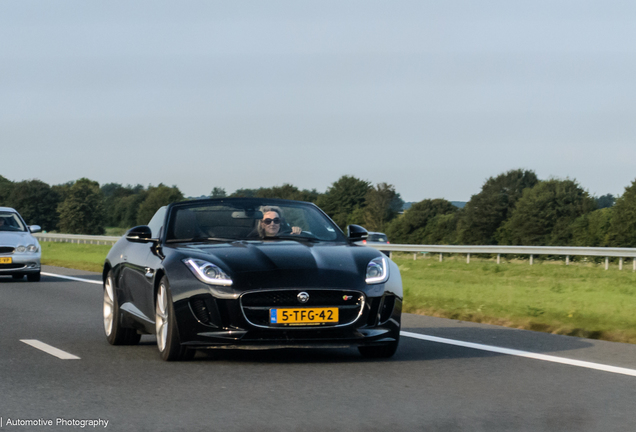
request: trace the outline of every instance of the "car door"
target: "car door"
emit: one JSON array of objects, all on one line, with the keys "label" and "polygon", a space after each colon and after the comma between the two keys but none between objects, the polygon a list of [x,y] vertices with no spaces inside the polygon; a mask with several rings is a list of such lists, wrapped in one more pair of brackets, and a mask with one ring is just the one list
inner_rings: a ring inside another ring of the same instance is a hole
[{"label": "car door", "polygon": [[[127,249],[127,255],[122,272],[122,281],[128,293],[135,308],[149,320],[154,322],[154,290],[156,279],[157,270],[161,265],[161,259],[157,251],[157,242],[147,242],[143,243],[129,242]],[[162,231],[166,211],[166,207],[162,207],[155,214],[148,225],[150,227],[153,239],[158,239]]]},{"label": "car door", "polygon": [[154,321],[154,315],[148,306],[148,291],[152,289],[153,271],[148,265],[150,259],[152,243],[136,243],[130,242],[126,250],[126,254],[122,268],[121,280],[132,304],[137,310],[133,313],[141,313],[149,320]]}]

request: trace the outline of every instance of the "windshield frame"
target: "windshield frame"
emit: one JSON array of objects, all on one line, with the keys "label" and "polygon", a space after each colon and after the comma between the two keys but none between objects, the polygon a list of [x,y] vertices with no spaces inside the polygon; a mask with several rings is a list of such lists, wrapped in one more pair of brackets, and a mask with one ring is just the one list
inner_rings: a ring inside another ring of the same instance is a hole
[{"label": "windshield frame", "polygon": [[[219,198],[217,199],[201,199],[185,201],[170,204],[167,209],[160,241],[162,244],[173,245],[183,242],[217,242],[222,239],[212,237],[208,238],[202,237],[193,237],[192,240],[188,239],[169,238],[169,234],[175,221],[176,215],[178,210],[193,209],[204,207],[210,207],[216,205],[221,205],[236,206],[238,211],[247,208],[252,208],[258,211],[261,206],[278,206],[282,208],[295,207],[308,212],[317,212],[319,216],[323,218],[326,223],[326,228],[331,232],[332,228],[335,235],[335,239],[326,239],[302,237],[299,236],[298,240],[304,243],[348,243],[348,239],[340,228],[324,211],[314,204],[309,202],[291,200],[260,198]],[[250,238],[243,237],[234,239],[232,238],[227,238],[228,242],[259,241],[287,241],[294,240],[287,232],[280,237]]]}]

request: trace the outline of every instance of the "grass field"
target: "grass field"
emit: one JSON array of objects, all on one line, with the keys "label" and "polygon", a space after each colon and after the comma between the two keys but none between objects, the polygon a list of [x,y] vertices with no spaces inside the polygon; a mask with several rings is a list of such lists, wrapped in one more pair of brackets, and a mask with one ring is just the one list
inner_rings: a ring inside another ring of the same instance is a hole
[{"label": "grass field", "polygon": [[128,230],[130,228],[110,227],[106,227],[105,230],[105,234],[103,235],[110,236],[121,236],[125,234]]},{"label": "grass field", "polygon": [[42,252],[42,256],[41,260],[42,264],[97,272],[101,272],[103,268],[105,257],[112,246],[109,245],[80,244],[56,242],[40,242]]},{"label": "grass field", "polygon": [[471,257],[471,264],[466,263],[465,256],[438,261],[437,256],[414,261],[411,255],[393,258],[401,269],[405,294],[404,311],[408,312],[470,321],[481,322],[553,333],[636,343],[636,274],[630,268],[619,271],[616,266],[604,271],[604,265],[579,263],[565,266],[563,261],[537,261],[531,266],[525,261],[498,264],[493,260],[478,260]]},{"label": "grass field", "polygon": [[[412,254],[395,254],[394,261],[400,266],[405,294],[404,311],[459,320],[481,322],[553,333],[625,342],[636,343],[636,274],[629,267],[621,271],[614,265],[607,272],[602,264],[578,263],[565,266],[563,261],[537,261],[531,266],[525,261],[510,261],[497,265],[495,261],[471,257],[471,263],[467,264],[464,256],[446,259],[440,263],[436,255],[413,260]],[[110,246],[100,245],[42,242],[42,264],[100,272]]]}]

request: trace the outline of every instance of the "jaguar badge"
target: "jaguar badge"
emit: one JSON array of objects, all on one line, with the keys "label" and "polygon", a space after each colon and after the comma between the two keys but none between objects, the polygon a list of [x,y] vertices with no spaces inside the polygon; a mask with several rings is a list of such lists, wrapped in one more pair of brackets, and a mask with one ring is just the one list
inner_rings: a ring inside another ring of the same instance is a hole
[{"label": "jaguar badge", "polygon": [[298,301],[301,303],[307,303],[309,299],[309,294],[305,292],[300,292],[297,296]]}]

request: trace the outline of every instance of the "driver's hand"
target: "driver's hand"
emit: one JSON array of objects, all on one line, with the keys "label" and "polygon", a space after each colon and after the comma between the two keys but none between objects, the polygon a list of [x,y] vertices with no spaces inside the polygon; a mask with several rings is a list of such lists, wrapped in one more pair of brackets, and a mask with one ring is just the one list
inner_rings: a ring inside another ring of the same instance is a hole
[{"label": "driver's hand", "polygon": [[301,234],[302,230],[300,227],[298,227],[294,226],[293,228],[292,226],[292,230],[291,234]]}]

